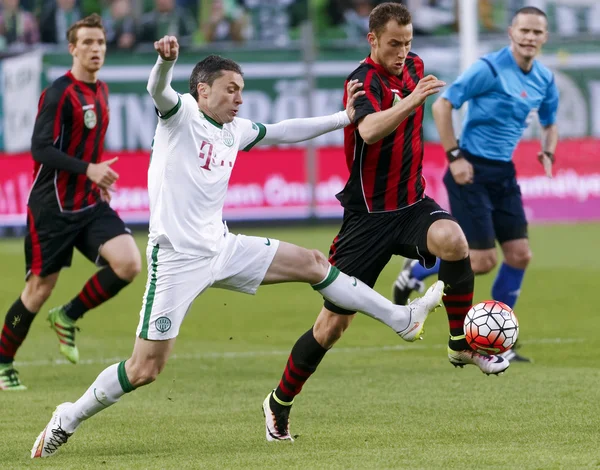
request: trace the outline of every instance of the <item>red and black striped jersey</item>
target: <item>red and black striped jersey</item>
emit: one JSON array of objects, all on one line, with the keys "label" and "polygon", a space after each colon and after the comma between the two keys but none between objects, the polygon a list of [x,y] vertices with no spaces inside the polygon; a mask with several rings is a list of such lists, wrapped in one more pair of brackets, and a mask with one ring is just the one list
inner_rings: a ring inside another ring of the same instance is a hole
[{"label": "red and black striped jersey", "polygon": [[29,198],[35,202],[57,208],[62,212],[77,212],[93,206],[100,200],[99,188],[85,175],[89,163],[99,163],[102,158],[105,136],[109,122],[108,87],[104,82],[87,83],[77,80],[70,71],[55,81],[41,94],[32,139],[32,155],[34,159],[34,180]]},{"label": "red and black striped jersey", "polygon": [[[409,53],[405,60],[401,75],[390,75],[383,67],[375,63],[369,56],[346,80],[358,79],[362,82],[365,94],[357,98],[355,105],[355,121],[344,129],[344,145],[346,160],[350,175],[345,187],[337,196],[344,207],[351,210],[362,212],[384,212],[398,210],[418,202],[424,197],[425,181],[422,176],[423,144],[423,119],[424,107],[420,106],[401,123],[396,130],[376,143],[368,145],[363,141],[358,130],[358,122],[367,115],[388,109],[410,94],[424,75],[423,61],[415,53]],[[344,107],[347,100],[347,92],[344,92]]]}]

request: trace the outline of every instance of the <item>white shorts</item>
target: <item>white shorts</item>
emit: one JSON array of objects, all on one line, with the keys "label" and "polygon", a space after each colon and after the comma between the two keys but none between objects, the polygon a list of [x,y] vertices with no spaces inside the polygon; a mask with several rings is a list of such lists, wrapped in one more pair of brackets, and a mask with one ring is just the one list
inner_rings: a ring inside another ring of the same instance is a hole
[{"label": "white shorts", "polygon": [[177,336],[181,325],[195,298],[209,287],[216,287],[251,294],[255,294],[275,256],[279,244],[278,240],[225,233],[226,240],[222,251],[214,257],[202,257],[176,252],[169,246],[149,244],[147,248],[148,276],[137,332],[138,337],[151,340],[166,340]]}]

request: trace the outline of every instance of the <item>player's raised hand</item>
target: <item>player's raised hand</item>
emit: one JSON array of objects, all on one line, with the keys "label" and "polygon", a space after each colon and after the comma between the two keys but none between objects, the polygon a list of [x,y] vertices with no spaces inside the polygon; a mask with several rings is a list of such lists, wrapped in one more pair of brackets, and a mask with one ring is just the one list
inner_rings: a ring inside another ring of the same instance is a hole
[{"label": "player's raised hand", "polygon": [[108,190],[117,180],[119,176],[110,166],[118,160],[118,156],[114,158],[98,164],[89,163],[86,174],[88,178],[98,185],[102,189]]},{"label": "player's raised hand", "polygon": [[179,45],[176,37],[174,36],[165,35],[164,37],[154,42],[154,47],[155,49],[163,60],[172,61],[177,59],[179,50]]},{"label": "player's raised hand", "polygon": [[439,90],[447,84],[443,81],[439,80],[433,75],[428,75],[420,80],[415,88],[412,93],[408,96],[413,102],[414,108],[421,106],[429,96],[436,94],[440,91]]},{"label": "player's raised hand", "polygon": [[354,122],[355,110],[354,106],[356,98],[365,94],[365,91],[361,90],[363,83],[356,79],[348,81],[347,87],[347,98],[346,111],[351,122]]},{"label": "player's raised hand", "polygon": [[542,151],[538,153],[538,159],[543,166],[545,173],[548,178],[552,178],[553,176],[553,169],[554,159],[553,155],[552,157],[547,153]]}]

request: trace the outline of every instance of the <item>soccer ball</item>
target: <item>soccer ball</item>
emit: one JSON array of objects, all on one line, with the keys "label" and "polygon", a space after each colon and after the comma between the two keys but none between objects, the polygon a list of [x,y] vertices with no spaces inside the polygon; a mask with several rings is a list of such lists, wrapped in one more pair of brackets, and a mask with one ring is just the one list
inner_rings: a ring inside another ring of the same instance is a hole
[{"label": "soccer ball", "polygon": [[464,322],[464,330],[466,339],[470,347],[481,354],[488,355],[503,353],[511,348],[517,340],[519,329],[518,321],[511,308],[502,302],[492,301],[485,301],[473,306],[468,312]]}]

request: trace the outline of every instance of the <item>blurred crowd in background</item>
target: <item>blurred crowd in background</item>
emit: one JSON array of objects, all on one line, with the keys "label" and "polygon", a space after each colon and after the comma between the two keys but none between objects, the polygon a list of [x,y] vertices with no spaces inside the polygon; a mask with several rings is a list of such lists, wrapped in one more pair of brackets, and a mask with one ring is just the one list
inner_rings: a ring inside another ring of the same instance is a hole
[{"label": "blurred crowd in background", "polygon": [[[368,18],[370,10],[383,0],[0,0],[0,50],[37,44],[66,45],[66,31],[71,23],[93,12],[101,14],[104,20],[109,48],[130,49],[153,41],[166,34],[177,35],[184,46],[200,46],[207,43],[230,41],[241,44],[267,44],[271,46],[284,47],[300,37],[300,27],[308,18],[312,20],[318,41],[354,41],[363,39],[368,31]],[[563,1],[558,0],[478,0],[480,32],[484,34],[504,32],[515,10],[525,5],[533,5],[543,8],[549,14],[551,31],[562,37],[575,37],[600,34],[600,1],[594,0]],[[458,27],[457,0],[403,0],[413,14],[414,34],[436,36],[455,33]]]}]

